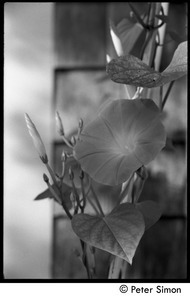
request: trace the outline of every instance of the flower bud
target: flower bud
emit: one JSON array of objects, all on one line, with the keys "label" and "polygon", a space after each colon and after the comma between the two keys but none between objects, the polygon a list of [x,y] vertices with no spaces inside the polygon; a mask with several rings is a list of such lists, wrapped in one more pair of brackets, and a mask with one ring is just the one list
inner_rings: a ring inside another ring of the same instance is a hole
[{"label": "flower bud", "polygon": [[63,151],[61,155],[61,161],[65,163],[67,159],[67,154]]},{"label": "flower bud", "polygon": [[34,124],[28,115],[28,114],[25,113],[25,119],[29,133],[31,136],[33,140],[34,145],[42,161],[42,162],[46,164],[48,162],[48,158],[47,156],[45,147],[39,133],[36,128]]},{"label": "flower bud", "polygon": [[83,120],[81,118],[79,121],[79,127],[82,131],[83,127]]},{"label": "flower bud", "polygon": [[64,130],[61,118],[58,112],[56,112],[56,116],[55,117],[56,121],[56,125],[57,131],[60,135],[60,136],[64,136]]},{"label": "flower bud", "polygon": [[49,180],[48,176],[44,173],[43,176],[44,181],[47,183],[49,182]]},{"label": "flower bud", "polygon": [[75,136],[72,136],[71,138],[71,142],[72,146],[75,146],[76,142],[76,140]]}]

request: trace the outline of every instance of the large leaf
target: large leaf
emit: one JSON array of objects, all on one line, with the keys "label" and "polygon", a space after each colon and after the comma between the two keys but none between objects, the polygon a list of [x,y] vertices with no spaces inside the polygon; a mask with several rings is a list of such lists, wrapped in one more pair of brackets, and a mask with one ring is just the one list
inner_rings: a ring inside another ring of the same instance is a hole
[{"label": "large leaf", "polygon": [[140,240],[143,235],[145,227],[144,220],[142,213],[133,204],[125,203],[120,205],[116,208],[108,215],[104,217],[93,216],[85,214],[79,214],[74,216],[72,220],[72,226],[74,231],[79,238],[90,245],[106,251],[123,259],[132,264],[132,260]]},{"label": "large leaf", "polygon": [[143,87],[151,88],[161,86],[167,83],[177,79],[183,76],[187,73],[187,42],[182,42],[178,47],[175,52],[172,60],[168,67],[161,73],[156,71],[151,68],[146,64],[135,56],[129,55],[122,56],[116,59],[111,60],[107,65],[107,69],[106,70],[111,79],[115,82],[120,83]]},{"label": "large leaf", "polygon": [[152,225],[153,225],[159,220],[161,216],[161,212],[160,208],[158,204],[152,201],[145,201],[143,202],[137,203],[135,204],[136,208],[140,210],[144,218],[145,224],[145,230],[149,229]]}]

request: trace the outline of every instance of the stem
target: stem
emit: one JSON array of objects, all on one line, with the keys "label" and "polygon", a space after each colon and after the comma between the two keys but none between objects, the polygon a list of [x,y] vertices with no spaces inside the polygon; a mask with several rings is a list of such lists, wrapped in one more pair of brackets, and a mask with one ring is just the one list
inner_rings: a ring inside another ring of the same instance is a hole
[{"label": "stem", "polygon": [[151,3],[151,8],[149,16],[149,21],[147,21],[152,23],[148,24],[150,27],[150,29],[148,33],[148,37],[146,41],[146,46],[144,46],[143,53],[143,62],[147,63],[151,68],[153,62],[155,58],[155,48],[156,42],[155,44],[155,39],[158,29],[154,29],[154,27],[158,24],[159,20],[157,18],[155,21],[155,14],[157,14],[160,12],[161,4],[157,2],[158,3]]},{"label": "stem", "polygon": [[48,181],[47,184],[50,191],[51,192],[53,197],[56,199],[59,204],[61,204],[70,220],[72,219],[72,216],[66,206],[64,202],[65,201],[62,201],[60,197],[57,194],[49,183]]},{"label": "stem", "polygon": [[84,176],[80,177],[81,184],[81,188],[83,200],[83,204],[81,210],[83,213],[86,205],[86,198],[84,186],[83,177]]},{"label": "stem", "polygon": [[137,179],[135,179],[135,175],[134,173],[133,180],[133,184],[131,192],[131,203],[134,204],[135,202],[135,183]]},{"label": "stem", "polygon": [[89,248],[92,260],[91,264],[92,274],[92,275],[96,275],[96,266],[95,251],[95,247],[91,246],[89,246]]},{"label": "stem", "polygon": [[80,203],[79,196],[77,192],[76,186],[75,185],[73,179],[71,179],[71,182],[74,194],[75,194],[76,200],[78,206],[78,208],[79,206],[82,211],[82,207]]},{"label": "stem", "polygon": [[138,12],[130,2],[128,2],[128,4],[133,12],[138,21],[142,26],[143,28],[147,28],[147,26],[143,21],[138,13]]},{"label": "stem", "polygon": [[163,111],[165,105],[170,92],[172,88],[175,81],[171,81],[173,82],[170,82],[169,86],[164,98],[162,103],[161,110]]},{"label": "stem", "polygon": [[123,259],[119,258],[121,257],[114,256],[110,265],[109,273],[108,275],[108,279],[119,279],[120,277],[120,275],[122,271]]},{"label": "stem", "polygon": [[160,89],[159,102],[159,106],[161,112],[162,109],[162,105],[163,91],[163,86],[161,86]]},{"label": "stem", "polygon": [[82,260],[87,272],[88,279],[92,279],[92,275],[90,269],[90,267],[87,254],[87,244],[81,240],[80,239],[81,246],[83,253]]},{"label": "stem", "polygon": [[55,175],[49,164],[50,163],[47,163],[45,164],[49,173],[51,177],[53,182],[55,185],[56,186],[59,188],[57,181],[55,177]]},{"label": "stem", "polygon": [[[159,71],[162,54],[163,48],[161,45],[165,42],[164,41],[166,29],[166,24],[162,24],[164,25],[162,27],[158,29],[159,37],[159,44],[160,44],[157,48],[156,57],[155,66],[155,70]],[[166,16],[168,15],[169,7],[169,3],[165,2],[162,2],[161,5],[161,11],[163,15],[163,12]]]},{"label": "stem", "polygon": [[90,198],[87,198],[88,201],[98,215],[101,216],[101,215],[99,211],[91,200]]},{"label": "stem", "polygon": [[97,196],[92,186],[91,184],[91,191],[95,200],[100,212],[103,218],[105,216],[103,212],[102,208],[100,204]]},{"label": "stem", "polygon": [[73,149],[73,147],[69,142],[64,135],[61,135],[61,136],[63,140],[67,146]]}]

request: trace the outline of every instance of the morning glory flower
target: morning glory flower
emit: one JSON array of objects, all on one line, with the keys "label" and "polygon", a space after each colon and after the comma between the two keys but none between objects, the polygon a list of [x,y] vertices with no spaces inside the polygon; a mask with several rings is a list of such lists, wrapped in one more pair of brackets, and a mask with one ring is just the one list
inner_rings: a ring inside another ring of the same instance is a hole
[{"label": "morning glory flower", "polygon": [[152,161],[165,145],[166,139],[166,135],[165,130],[160,120],[160,111],[154,102],[150,99],[138,99],[130,100],[123,99],[112,101],[103,106],[96,118],[84,127],[82,132],[74,148],[74,156],[79,162],[82,168],[91,178],[100,183],[107,185],[117,185],[126,181],[136,170]]},{"label": "morning glory flower", "polygon": [[45,147],[43,142],[38,131],[37,130],[34,124],[28,115],[28,114],[25,113],[25,119],[29,133],[31,136],[35,147],[40,157],[44,164],[48,162],[48,158],[47,156]]}]

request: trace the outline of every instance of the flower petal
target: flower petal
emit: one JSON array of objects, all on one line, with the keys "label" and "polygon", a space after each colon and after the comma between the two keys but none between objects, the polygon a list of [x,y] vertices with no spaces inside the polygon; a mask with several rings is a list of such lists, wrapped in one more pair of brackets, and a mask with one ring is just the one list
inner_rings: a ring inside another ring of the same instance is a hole
[{"label": "flower petal", "polygon": [[89,123],[84,129],[80,137],[75,146],[74,151],[75,158],[79,161],[83,170],[89,174],[95,181],[109,185],[117,185],[127,180],[133,172],[143,165],[151,161],[165,145],[166,136],[163,126],[160,121],[160,113],[157,107],[153,101],[149,99],[141,99],[127,100],[123,99],[113,101],[104,106],[99,113],[96,119]]}]

